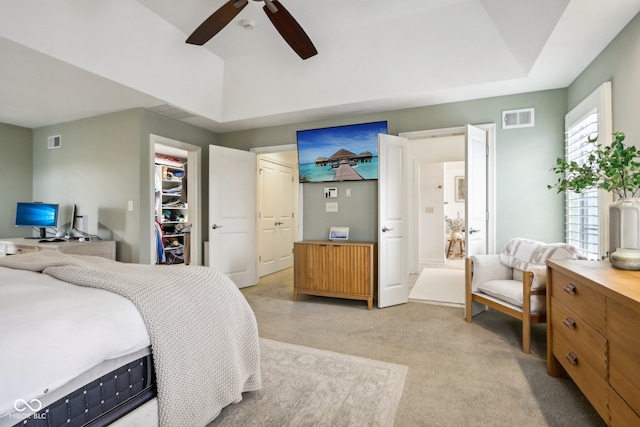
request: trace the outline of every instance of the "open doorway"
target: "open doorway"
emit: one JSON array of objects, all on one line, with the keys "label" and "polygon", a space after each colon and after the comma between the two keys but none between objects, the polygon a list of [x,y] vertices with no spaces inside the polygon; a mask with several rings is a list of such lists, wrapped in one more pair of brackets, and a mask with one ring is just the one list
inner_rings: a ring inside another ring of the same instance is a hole
[{"label": "open doorway", "polygon": [[[402,133],[399,134],[409,140],[408,161],[409,168],[408,193],[408,216],[409,274],[416,274],[421,271],[420,240],[433,238],[439,241],[438,248],[443,248],[447,243],[445,238],[446,229],[444,225],[444,197],[442,203],[440,213],[429,214],[435,219],[437,215],[438,230],[428,236],[420,235],[420,215],[425,215],[430,205],[420,206],[420,165],[426,163],[465,162],[465,144],[466,126]],[[476,125],[487,132],[487,161],[486,194],[487,212],[487,242],[486,247],[487,253],[495,253],[495,124]],[[445,176],[443,171],[441,178],[443,188],[438,190],[444,194],[444,182]],[[444,257],[446,253],[442,250],[439,256]]]},{"label": "open doorway", "polygon": [[[201,234],[200,187],[201,151],[200,147],[156,135],[150,134],[150,155],[153,163],[151,169],[151,186],[153,190],[150,195],[150,258],[147,263],[154,264],[159,263],[166,264],[167,257],[160,259],[160,253],[166,254],[170,251],[179,252],[181,256],[171,253],[172,263],[198,265],[202,265]],[[171,159],[161,163],[160,158]],[[180,171],[180,176],[174,173]]]},{"label": "open doorway", "polygon": [[459,269],[463,267],[464,245],[460,234],[453,235],[453,230],[447,227],[445,219],[450,219],[454,223],[463,223],[465,212],[465,200],[460,193],[465,173],[465,164],[463,155],[462,160],[441,162],[419,161],[417,166],[418,172],[418,196],[417,207],[419,267],[434,266]]}]

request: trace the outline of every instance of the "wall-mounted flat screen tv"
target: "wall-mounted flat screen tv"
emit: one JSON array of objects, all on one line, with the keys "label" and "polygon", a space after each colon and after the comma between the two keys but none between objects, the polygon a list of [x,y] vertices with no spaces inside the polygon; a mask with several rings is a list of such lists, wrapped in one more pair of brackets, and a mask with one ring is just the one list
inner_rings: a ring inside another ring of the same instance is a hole
[{"label": "wall-mounted flat screen tv", "polygon": [[339,181],[374,180],[378,179],[378,134],[388,134],[387,121],[374,122],[334,127],[297,131],[297,144],[300,182],[305,183]]}]

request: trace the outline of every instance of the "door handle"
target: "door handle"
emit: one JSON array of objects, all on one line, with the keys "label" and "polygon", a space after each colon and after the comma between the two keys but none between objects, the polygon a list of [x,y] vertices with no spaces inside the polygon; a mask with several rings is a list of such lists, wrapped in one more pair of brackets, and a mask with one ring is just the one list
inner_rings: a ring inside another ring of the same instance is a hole
[{"label": "door handle", "polygon": [[221,224],[220,226],[216,224],[213,224],[211,228],[214,230],[220,228],[224,227]]},{"label": "door handle", "polygon": [[469,230],[469,234],[477,233],[481,231],[481,230],[470,228]]},{"label": "door handle", "polygon": [[382,227],[382,232],[385,232],[393,230],[393,228],[388,228],[385,226]]},{"label": "door handle", "polygon": [[276,223],[275,221],[275,226],[282,225],[283,223],[284,222],[277,221]]}]

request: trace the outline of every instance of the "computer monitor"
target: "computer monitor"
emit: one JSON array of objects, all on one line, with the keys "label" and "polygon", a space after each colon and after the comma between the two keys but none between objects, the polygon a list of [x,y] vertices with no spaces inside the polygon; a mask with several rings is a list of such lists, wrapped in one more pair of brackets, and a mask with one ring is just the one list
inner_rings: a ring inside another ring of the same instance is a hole
[{"label": "computer monitor", "polygon": [[57,227],[59,204],[54,204],[42,203],[18,202],[16,208],[15,227],[34,227],[39,228],[39,238],[46,238],[46,227]]},{"label": "computer monitor", "polygon": [[74,204],[72,210],[70,225],[70,231],[75,230],[76,219],[78,218],[78,213],[77,215],[78,209],[76,204]]}]

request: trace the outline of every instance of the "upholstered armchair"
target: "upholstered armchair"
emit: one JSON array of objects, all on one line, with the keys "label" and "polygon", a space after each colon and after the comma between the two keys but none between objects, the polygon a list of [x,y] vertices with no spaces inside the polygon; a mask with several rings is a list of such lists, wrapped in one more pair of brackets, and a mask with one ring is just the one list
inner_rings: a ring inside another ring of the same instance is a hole
[{"label": "upholstered armchair", "polygon": [[500,254],[484,255],[476,255],[466,259],[466,321],[471,323],[473,316],[484,311],[489,307],[513,317],[522,320],[522,348],[524,353],[530,353],[531,333],[531,323],[546,323],[546,260],[551,259],[585,259],[578,249],[570,245],[561,243],[549,244],[531,240],[517,238],[509,241]]}]

